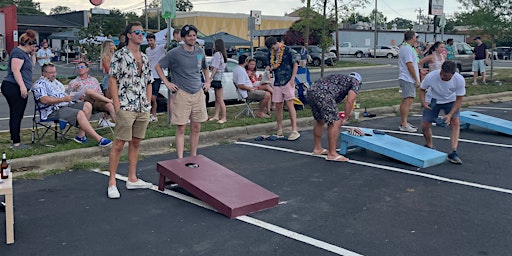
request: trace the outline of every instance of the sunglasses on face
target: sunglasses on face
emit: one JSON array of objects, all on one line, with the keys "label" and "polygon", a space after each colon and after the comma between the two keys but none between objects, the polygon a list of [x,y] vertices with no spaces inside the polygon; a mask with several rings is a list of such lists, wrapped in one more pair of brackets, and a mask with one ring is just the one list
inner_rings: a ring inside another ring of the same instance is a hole
[{"label": "sunglasses on face", "polygon": [[130,33],[133,33],[138,36],[138,35],[142,34],[145,38],[146,35],[146,32],[142,30],[135,30]]},{"label": "sunglasses on face", "polygon": [[84,65],[79,65],[81,66],[77,66],[76,69],[84,69],[88,67]]}]

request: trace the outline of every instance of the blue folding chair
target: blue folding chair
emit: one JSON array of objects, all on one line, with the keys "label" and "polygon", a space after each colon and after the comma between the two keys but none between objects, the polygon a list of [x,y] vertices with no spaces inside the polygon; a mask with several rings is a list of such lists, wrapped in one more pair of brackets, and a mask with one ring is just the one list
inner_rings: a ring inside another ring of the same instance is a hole
[{"label": "blue folding chair", "polygon": [[295,83],[297,91],[297,96],[300,101],[304,104],[307,104],[307,101],[305,97],[306,93],[307,90],[312,83],[311,82],[310,77],[310,73],[308,68],[298,68],[297,73],[295,79]]},{"label": "blue folding chair", "polygon": [[[66,135],[72,126],[67,124],[69,123],[65,120],[61,120],[54,118],[41,119],[41,110],[51,107],[51,106],[40,107],[38,99],[37,101],[34,95],[34,113],[33,117],[32,140],[33,145],[36,139],[39,144],[49,131],[54,131],[54,138],[56,141],[59,136],[61,140],[66,139]],[[45,129],[42,133],[39,129]]]}]

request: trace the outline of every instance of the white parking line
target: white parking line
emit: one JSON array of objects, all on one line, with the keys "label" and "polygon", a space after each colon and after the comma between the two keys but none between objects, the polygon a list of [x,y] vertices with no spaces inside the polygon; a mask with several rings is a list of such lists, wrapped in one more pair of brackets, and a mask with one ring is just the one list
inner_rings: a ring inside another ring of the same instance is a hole
[{"label": "white parking line", "polygon": [[[348,164],[349,163],[371,167],[401,173],[417,176],[450,183],[482,189],[505,193],[512,194],[512,190],[510,189],[503,188],[481,184],[443,177],[441,176],[408,170],[400,168],[382,165],[365,162],[361,161],[353,160],[349,160]],[[246,142],[236,142],[236,144],[244,145],[262,148],[275,150],[285,152],[298,154],[325,158],[325,156],[311,155],[311,153],[297,150],[264,145]]]},{"label": "white parking line", "polygon": [[[9,120],[11,118],[7,117],[5,118],[0,118],[0,122],[1,121]],[[34,115],[31,115],[27,116],[23,116],[23,118],[32,118],[33,116]],[[38,116],[40,115],[35,115]]]},{"label": "white parking line", "polygon": [[473,106],[469,107],[471,108],[484,109],[499,110],[512,110],[512,108],[508,108],[492,107],[487,107]]},{"label": "white parking line", "polygon": [[[267,230],[284,236],[319,248],[339,255],[354,256],[360,256],[362,255],[348,250],[311,237],[280,227],[270,223],[266,222],[247,216],[241,216],[236,218],[237,219],[246,223],[260,227]],[[149,189],[157,192],[174,197],[189,203],[214,211],[217,211],[212,208],[207,204],[202,201],[168,189],[164,189],[164,191],[158,190],[158,186],[154,185]],[[96,169],[91,171],[108,176],[109,176],[109,172]],[[116,174],[116,179],[121,180],[126,182],[128,177]]]}]

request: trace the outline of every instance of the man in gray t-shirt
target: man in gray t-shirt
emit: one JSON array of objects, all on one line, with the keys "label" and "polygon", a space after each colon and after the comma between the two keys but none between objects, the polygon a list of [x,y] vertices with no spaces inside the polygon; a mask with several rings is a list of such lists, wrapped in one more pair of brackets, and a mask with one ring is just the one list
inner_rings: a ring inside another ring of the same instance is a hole
[{"label": "man in gray t-shirt", "polygon": [[[161,79],[167,88],[173,93],[172,98],[172,112],[171,123],[177,126],[176,135],[176,149],[178,158],[183,158],[185,129],[188,121],[190,120],[190,155],[196,157],[201,123],[208,119],[206,108],[205,96],[204,92],[208,91],[210,86],[209,71],[206,62],[206,57],[204,51],[200,48],[195,46],[197,37],[197,29],[192,25],[184,25],[181,31],[181,34],[184,44],[172,50],[156,64],[155,69]],[[163,72],[163,68],[168,68],[172,82],[167,79]],[[201,79],[201,69],[204,74],[204,85]]]}]

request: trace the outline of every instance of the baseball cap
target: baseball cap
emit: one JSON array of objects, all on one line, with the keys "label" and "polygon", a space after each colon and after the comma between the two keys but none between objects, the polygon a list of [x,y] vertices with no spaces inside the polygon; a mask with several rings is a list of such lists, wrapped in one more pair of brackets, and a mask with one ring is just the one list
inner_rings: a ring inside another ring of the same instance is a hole
[{"label": "baseball cap", "polygon": [[478,36],[474,38],[474,40],[478,40],[482,38]]},{"label": "baseball cap", "polygon": [[415,36],[416,38],[420,36],[418,33],[415,33]]},{"label": "baseball cap", "polygon": [[362,84],[362,78],[360,74],[356,72],[352,72],[348,75],[355,78],[359,81],[360,84]]}]

